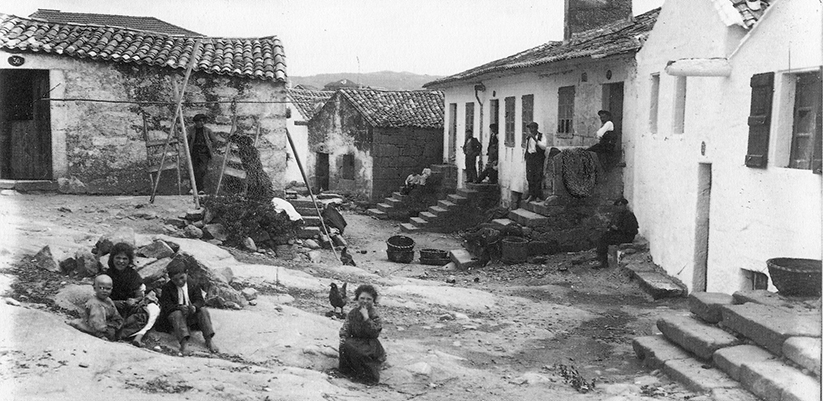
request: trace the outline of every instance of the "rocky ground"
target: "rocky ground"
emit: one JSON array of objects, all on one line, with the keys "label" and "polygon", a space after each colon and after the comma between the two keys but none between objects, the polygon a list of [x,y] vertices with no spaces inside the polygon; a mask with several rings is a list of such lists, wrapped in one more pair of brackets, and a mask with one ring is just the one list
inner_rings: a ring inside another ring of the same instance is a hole
[{"label": "rocky ground", "polygon": [[[469,271],[449,271],[440,266],[391,263],[385,256],[385,239],[400,232],[398,224],[352,213],[343,213],[349,224],[344,234],[358,267],[340,265],[329,250],[323,250],[319,261],[311,262],[301,246],[280,246],[275,255],[218,247],[199,240],[180,240],[180,247],[234,273],[234,288],[254,288],[260,294],[255,304],[240,310],[212,310],[220,355],[208,355],[201,346],[194,357],[177,357],[171,336],[151,332],[145,348],[103,341],[78,332],[63,322],[72,317],[71,298],[90,289],[89,281],[40,270],[28,262],[46,243],[91,248],[100,236],[126,225],[138,232],[138,242],[169,233],[161,219],[176,216],[193,205],[189,197],[166,196],[149,205],[147,197],[102,197],[4,193],[0,198],[0,292],[6,301],[0,306],[0,398],[20,400],[56,399],[329,400],[544,400],[585,400],[709,399],[687,391],[655,372],[648,372],[638,364],[631,347],[632,337],[656,333],[654,322],[662,315],[686,313],[685,299],[652,301],[622,271],[589,269],[590,252],[552,255],[545,264],[493,265]],[[381,339],[389,355],[378,386],[355,384],[335,373],[337,336],[341,320],[324,316],[330,309],[327,296],[329,282],[349,282],[350,295],[358,283],[374,283],[380,292],[379,307],[385,323]],[[456,249],[462,245],[458,236],[415,232],[416,248]]]}]

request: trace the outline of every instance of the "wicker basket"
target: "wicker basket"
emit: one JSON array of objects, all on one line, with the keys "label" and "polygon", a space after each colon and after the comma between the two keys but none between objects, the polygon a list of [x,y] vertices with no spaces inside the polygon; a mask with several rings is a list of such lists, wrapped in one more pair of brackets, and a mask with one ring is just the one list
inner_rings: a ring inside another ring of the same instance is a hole
[{"label": "wicker basket", "polygon": [[398,251],[412,251],[415,245],[415,241],[411,238],[406,236],[398,235],[390,237],[387,241],[387,250]]},{"label": "wicker basket", "polygon": [[393,250],[389,248],[386,252],[389,260],[393,262],[400,263],[411,263],[414,258],[414,250]]},{"label": "wicker basket", "polygon": [[445,265],[451,261],[448,255],[447,251],[436,249],[423,249],[419,251],[420,255],[420,263],[430,265]]},{"label": "wicker basket", "polygon": [[823,264],[821,260],[790,258],[774,258],[767,261],[770,276],[775,286],[782,295],[795,296],[821,296],[821,268]]}]

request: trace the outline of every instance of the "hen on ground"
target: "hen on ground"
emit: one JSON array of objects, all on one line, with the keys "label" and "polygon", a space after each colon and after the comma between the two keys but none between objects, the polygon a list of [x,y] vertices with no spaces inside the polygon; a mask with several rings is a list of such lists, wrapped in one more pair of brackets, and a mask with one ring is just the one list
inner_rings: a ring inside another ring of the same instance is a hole
[{"label": "hen on ground", "polygon": [[[336,283],[330,283],[329,300],[334,309],[326,316],[331,316],[337,314],[338,317],[343,317],[344,315],[343,307],[347,304],[347,297],[346,293],[347,283],[344,283],[339,289]],[[340,309],[339,313],[336,311]]]}]

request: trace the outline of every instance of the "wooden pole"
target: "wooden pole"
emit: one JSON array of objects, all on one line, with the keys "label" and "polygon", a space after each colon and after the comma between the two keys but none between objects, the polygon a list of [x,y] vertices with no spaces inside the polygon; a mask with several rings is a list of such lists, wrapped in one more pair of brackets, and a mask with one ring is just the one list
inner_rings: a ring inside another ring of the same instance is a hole
[{"label": "wooden pole", "polygon": [[[182,131],[181,136],[187,163],[187,169],[189,173],[190,180],[195,207],[199,209],[200,207],[199,196],[196,181],[194,178],[194,174],[193,163],[191,158],[190,149],[188,145],[187,132],[183,115],[182,114],[182,107],[179,102],[177,106],[178,110],[177,114],[179,118],[180,126]],[[173,82],[174,89],[175,93],[179,95],[180,99],[182,99],[183,91],[178,92],[177,82]],[[174,123],[173,127],[177,125]]]},{"label": "wooden pole", "polygon": [[286,132],[289,144],[293,152],[297,164],[310,195],[316,212],[320,220],[325,233],[331,243],[332,251],[339,263],[343,264],[335,249],[334,244],[318,206],[314,195],[304,170],[292,138],[287,128]]},{"label": "wooden pole", "polygon": [[[176,100],[175,116],[172,120],[172,126],[166,140],[161,157],[160,165],[151,195],[150,199],[150,203],[154,202],[157,189],[159,184],[163,166],[165,162],[166,153],[176,125],[176,120],[180,117],[182,122],[182,109],[181,104],[183,100],[183,94],[185,90],[201,45],[200,39],[196,39],[184,76],[182,91],[178,95],[175,81],[173,81]],[[183,143],[185,144],[187,160],[191,158],[188,153],[188,147],[185,135],[185,130],[184,128]],[[199,205],[199,201],[195,198],[195,203]],[[197,190],[193,190],[196,195]],[[192,175],[192,182],[194,181]],[[189,164],[191,164],[190,159]]]}]

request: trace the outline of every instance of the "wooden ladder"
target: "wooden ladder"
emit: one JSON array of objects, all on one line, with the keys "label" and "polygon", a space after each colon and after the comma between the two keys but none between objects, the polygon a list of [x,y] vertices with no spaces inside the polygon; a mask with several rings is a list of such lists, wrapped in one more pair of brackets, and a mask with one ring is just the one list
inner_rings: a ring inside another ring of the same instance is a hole
[{"label": "wooden ladder", "polygon": [[[167,140],[163,139],[159,140],[150,140],[148,134],[146,116],[144,113],[143,118],[143,136],[145,141],[147,153],[147,172],[149,176],[152,188],[155,188],[155,177],[159,177],[160,171],[171,170],[176,170],[178,195],[182,195],[182,188],[180,164],[179,149],[178,143],[176,139],[169,140],[166,147]],[[163,157],[163,149],[166,149],[165,157]]]}]

